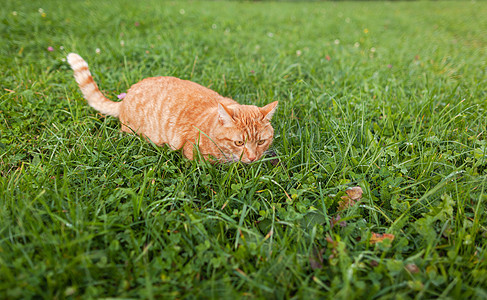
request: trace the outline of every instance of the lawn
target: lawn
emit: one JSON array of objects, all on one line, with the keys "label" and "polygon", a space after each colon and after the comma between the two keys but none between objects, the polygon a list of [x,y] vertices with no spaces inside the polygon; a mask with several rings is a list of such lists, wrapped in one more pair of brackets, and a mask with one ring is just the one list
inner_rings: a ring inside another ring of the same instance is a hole
[{"label": "lawn", "polygon": [[[178,298],[345,299],[435,298],[476,299],[487,298],[487,139],[487,3],[471,1],[425,2],[278,2],[130,1],[4,1],[0,13],[0,73],[0,299]],[[84,102],[65,59],[68,52],[76,52],[87,60],[100,89],[112,100],[145,77],[168,75],[195,81],[243,104],[263,105],[279,99],[279,108],[272,121],[276,133],[271,155],[253,164],[212,165],[203,161],[188,161],[178,152],[156,146],[139,137],[119,132],[118,119],[102,116]]]}]

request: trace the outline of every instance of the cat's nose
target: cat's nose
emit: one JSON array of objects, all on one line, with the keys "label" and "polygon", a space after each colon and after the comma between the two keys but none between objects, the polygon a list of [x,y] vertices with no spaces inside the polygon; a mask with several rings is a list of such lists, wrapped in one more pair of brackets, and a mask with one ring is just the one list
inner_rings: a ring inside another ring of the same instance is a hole
[{"label": "cat's nose", "polygon": [[248,158],[250,161],[251,162],[255,161],[256,159],[256,155],[251,155],[253,156],[248,156]]}]

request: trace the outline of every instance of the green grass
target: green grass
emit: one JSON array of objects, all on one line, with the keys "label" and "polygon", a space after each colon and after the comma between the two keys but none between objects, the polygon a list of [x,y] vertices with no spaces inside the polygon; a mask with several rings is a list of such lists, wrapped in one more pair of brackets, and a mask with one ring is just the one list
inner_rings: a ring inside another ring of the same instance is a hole
[{"label": "green grass", "polygon": [[[0,298],[196,298],[330,298],[347,299],[382,298],[487,298],[486,128],[487,72],[487,2],[358,2],[294,3],[119,1],[6,1],[2,2],[0,64]],[[68,52],[77,52],[87,60],[101,89],[112,99],[144,77],[167,75],[193,80],[241,103],[262,105],[279,99],[279,108],[273,120],[276,135],[272,150],[277,153],[280,164],[268,158],[250,165],[236,164],[221,166],[183,159],[181,153],[159,148],[138,137],[120,133],[118,120],[101,116],[84,102],[64,58]],[[360,203],[339,212],[338,204],[348,187],[359,186],[365,191]],[[394,234],[394,240],[371,244],[372,233]],[[330,226],[339,215],[346,224]]]}]

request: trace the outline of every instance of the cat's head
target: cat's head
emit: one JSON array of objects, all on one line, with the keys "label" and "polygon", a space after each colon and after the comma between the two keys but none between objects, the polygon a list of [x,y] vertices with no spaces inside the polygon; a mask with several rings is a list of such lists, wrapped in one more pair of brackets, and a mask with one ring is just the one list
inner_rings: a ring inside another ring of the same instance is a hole
[{"label": "cat's head", "polygon": [[245,163],[250,163],[261,158],[264,153],[272,143],[274,132],[270,122],[279,102],[275,101],[263,107],[259,107],[251,105],[238,105],[231,108],[222,104],[218,104],[219,126],[214,131],[214,138],[217,145],[222,153],[217,157],[228,162],[241,161]]}]

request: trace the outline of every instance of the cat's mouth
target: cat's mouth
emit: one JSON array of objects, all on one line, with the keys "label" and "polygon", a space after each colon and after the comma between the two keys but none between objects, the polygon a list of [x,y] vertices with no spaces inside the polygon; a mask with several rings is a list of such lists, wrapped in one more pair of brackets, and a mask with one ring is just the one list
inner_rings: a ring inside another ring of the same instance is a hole
[{"label": "cat's mouth", "polygon": [[253,161],[243,157],[236,155],[232,153],[232,154],[225,155],[224,160],[226,163],[230,163],[239,162],[239,161],[246,164],[249,164],[255,161],[257,161],[257,159]]}]

